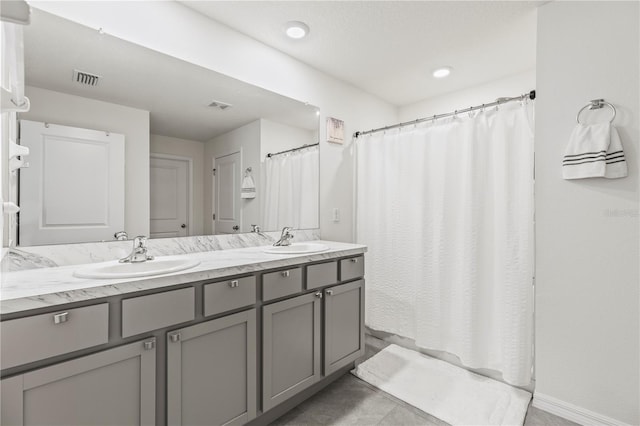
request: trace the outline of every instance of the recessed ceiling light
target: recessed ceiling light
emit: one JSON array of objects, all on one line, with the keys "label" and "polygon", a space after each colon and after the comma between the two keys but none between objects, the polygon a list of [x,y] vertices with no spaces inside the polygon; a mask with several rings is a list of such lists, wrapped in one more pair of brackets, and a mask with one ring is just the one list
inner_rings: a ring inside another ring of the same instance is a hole
[{"label": "recessed ceiling light", "polygon": [[299,21],[290,21],[285,24],[285,31],[288,37],[295,39],[300,39],[304,37],[308,34],[310,30],[308,26],[304,23]]},{"label": "recessed ceiling light", "polygon": [[452,68],[447,66],[443,67],[441,67],[434,70],[432,74],[434,78],[443,78],[448,76],[451,74]]}]

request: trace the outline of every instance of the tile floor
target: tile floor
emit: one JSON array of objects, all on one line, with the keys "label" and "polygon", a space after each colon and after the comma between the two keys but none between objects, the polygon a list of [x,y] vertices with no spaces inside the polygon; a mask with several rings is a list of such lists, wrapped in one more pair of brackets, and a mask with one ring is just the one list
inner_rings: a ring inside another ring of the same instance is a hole
[{"label": "tile floor", "polygon": [[[375,425],[400,426],[444,426],[448,424],[428,414],[361,380],[350,374],[346,374],[323,390],[290,411],[271,424],[271,426],[334,425],[360,425],[364,426]],[[578,426],[572,422],[530,406],[523,426]],[[371,356],[386,345],[376,343],[367,345],[367,357]]]}]

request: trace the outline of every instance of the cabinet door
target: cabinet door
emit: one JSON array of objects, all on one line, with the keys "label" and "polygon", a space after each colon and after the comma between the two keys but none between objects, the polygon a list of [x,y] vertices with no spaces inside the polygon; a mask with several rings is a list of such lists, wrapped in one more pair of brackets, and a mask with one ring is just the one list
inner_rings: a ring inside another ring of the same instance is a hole
[{"label": "cabinet door", "polygon": [[171,332],[167,334],[167,413],[169,425],[238,425],[246,423],[256,417],[256,339],[256,309],[238,313]]},{"label": "cabinet door", "polygon": [[316,382],[320,379],[320,309],[322,293],[318,292],[304,295],[269,305],[263,307],[263,412],[268,410]]},{"label": "cabinet door", "polygon": [[324,337],[324,374],[328,375],[354,361],[365,353],[364,338],[364,280],[354,282],[325,289],[324,316],[325,320]]},{"label": "cabinet door", "polygon": [[144,342],[137,342],[8,378],[1,381],[2,401],[0,424],[5,425],[96,425],[155,425],[155,392],[156,362],[155,339],[151,339]]}]

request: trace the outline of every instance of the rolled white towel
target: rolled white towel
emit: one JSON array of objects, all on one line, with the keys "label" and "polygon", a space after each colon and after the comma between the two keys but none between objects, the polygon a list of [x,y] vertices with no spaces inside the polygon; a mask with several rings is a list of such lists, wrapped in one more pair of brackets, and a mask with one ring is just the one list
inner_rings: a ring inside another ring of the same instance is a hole
[{"label": "rolled white towel", "polygon": [[583,124],[577,124],[572,133],[563,160],[563,179],[576,179],[596,177],[619,178],[627,176],[627,167],[621,142],[616,129],[609,123],[587,125]]}]

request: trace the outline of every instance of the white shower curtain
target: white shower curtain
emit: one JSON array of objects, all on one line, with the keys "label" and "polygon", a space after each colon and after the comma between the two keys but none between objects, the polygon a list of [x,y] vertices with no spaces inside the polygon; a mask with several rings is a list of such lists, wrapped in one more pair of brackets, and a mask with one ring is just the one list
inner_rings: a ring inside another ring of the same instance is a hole
[{"label": "white shower curtain", "polygon": [[304,229],[317,228],[319,221],[319,150],[318,145],[266,158],[264,162],[264,215],[264,230],[277,230],[287,226],[296,229]]},{"label": "white shower curtain", "polygon": [[444,351],[457,355],[463,364],[472,368],[488,368],[501,372],[504,380],[515,385],[529,385],[532,372],[533,281],[533,161],[532,104],[511,103],[478,114],[472,118],[467,115],[409,128],[362,136],[356,141],[357,175],[357,241],[369,247],[366,265],[366,322],[369,327],[414,339],[419,347]]}]

